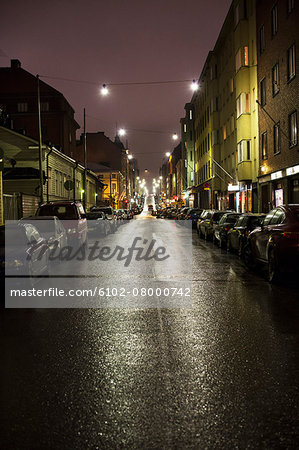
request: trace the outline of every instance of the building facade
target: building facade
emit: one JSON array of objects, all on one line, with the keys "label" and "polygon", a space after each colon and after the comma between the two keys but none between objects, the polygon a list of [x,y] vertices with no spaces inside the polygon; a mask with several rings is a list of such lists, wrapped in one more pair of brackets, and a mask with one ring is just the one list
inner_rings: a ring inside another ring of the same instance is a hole
[{"label": "building facade", "polygon": [[259,137],[260,159],[258,178],[260,194],[259,205],[261,211],[268,212],[272,207],[287,203],[299,203],[299,161],[298,128],[299,92],[298,71],[298,2],[294,0],[278,0],[274,2],[269,0],[257,1],[258,72],[257,70],[259,93],[258,97],[259,119]]}]

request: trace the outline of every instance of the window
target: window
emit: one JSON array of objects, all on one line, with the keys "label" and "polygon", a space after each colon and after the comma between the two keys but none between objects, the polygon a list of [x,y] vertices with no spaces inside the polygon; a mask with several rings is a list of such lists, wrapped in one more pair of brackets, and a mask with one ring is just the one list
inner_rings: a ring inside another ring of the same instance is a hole
[{"label": "window", "polygon": [[41,102],[40,106],[41,112],[44,112],[49,111],[49,102]]},{"label": "window", "polygon": [[111,187],[112,185],[112,194],[114,195],[116,192],[116,183],[112,183]]},{"label": "window", "polygon": [[280,153],[280,122],[279,122],[275,124],[273,128],[274,152],[274,154]]},{"label": "window", "polygon": [[244,161],[250,161],[251,159],[251,155],[250,140],[241,140],[237,145],[237,149],[238,163],[240,163]]},{"label": "window", "polygon": [[263,24],[259,30],[259,42],[260,54],[262,54],[265,49],[265,35],[264,26]]},{"label": "window", "polygon": [[287,57],[287,61],[288,65],[287,69],[288,77],[288,81],[289,81],[295,77],[296,67],[295,45],[296,44],[293,44],[288,50]]},{"label": "window", "polygon": [[227,136],[227,130],[226,123],[223,127],[223,139],[226,140]]},{"label": "window", "polygon": [[189,118],[191,121],[193,117],[192,110],[189,110]]},{"label": "window", "polygon": [[18,102],[17,107],[18,112],[27,112],[28,110],[28,103],[19,103]]},{"label": "window", "polygon": [[268,155],[267,150],[267,131],[263,132],[261,136],[262,140],[262,158],[263,160],[267,159]]},{"label": "window", "polygon": [[277,4],[272,8],[271,13],[271,24],[272,36],[276,35],[277,33],[278,21]]},{"label": "window", "polygon": [[241,114],[250,113],[250,105],[249,94],[247,93],[242,93],[237,99],[237,119]]},{"label": "window", "polygon": [[289,146],[292,147],[296,146],[298,143],[298,135],[297,116],[297,111],[295,111],[289,115]]},{"label": "window", "polygon": [[51,194],[52,192],[52,168],[50,167],[48,167],[48,181],[47,179],[48,193]]},{"label": "window", "polygon": [[186,133],[187,129],[187,127],[185,123],[183,129],[184,129],[184,133]]},{"label": "window", "polygon": [[277,93],[278,93],[280,89],[279,84],[279,67],[278,63],[274,65],[272,69],[272,91],[274,97]]},{"label": "window", "polygon": [[248,46],[246,46],[241,48],[240,48],[236,54],[235,61],[236,67],[236,71],[237,71],[242,67],[247,66],[249,65]]},{"label": "window", "polygon": [[260,83],[260,98],[261,104],[263,107],[266,103],[266,79],[264,78]]},{"label": "window", "polygon": [[235,28],[238,24],[240,19],[240,6],[238,3],[235,9]]},{"label": "window", "polygon": [[287,13],[290,14],[294,8],[295,6],[295,0],[287,0]]}]

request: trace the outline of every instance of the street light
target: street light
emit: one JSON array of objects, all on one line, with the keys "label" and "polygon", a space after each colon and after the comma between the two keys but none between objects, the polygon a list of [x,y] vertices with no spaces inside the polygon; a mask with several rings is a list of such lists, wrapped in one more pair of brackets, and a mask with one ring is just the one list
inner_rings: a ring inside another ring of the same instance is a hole
[{"label": "street light", "polygon": [[109,93],[109,91],[106,85],[107,84],[103,84],[102,88],[101,89],[101,93],[103,96],[107,96]]},{"label": "street light", "polygon": [[193,80],[192,84],[191,85],[191,89],[192,91],[196,91],[198,88],[199,87],[197,82],[195,81],[197,80]]},{"label": "street light", "polygon": [[165,153],[166,157],[170,157],[170,152],[167,152]]},{"label": "street light", "polygon": [[118,130],[120,131],[118,132],[120,136],[124,136],[126,133],[125,129],[122,128]]},{"label": "street light", "polygon": [[133,155],[129,154],[128,157],[128,158],[130,161],[133,157]]},{"label": "street light", "polygon": [[172,140],[177,140],[178,138],[178,137],[177,133],[173,133],[172,138],[174,139]]}]

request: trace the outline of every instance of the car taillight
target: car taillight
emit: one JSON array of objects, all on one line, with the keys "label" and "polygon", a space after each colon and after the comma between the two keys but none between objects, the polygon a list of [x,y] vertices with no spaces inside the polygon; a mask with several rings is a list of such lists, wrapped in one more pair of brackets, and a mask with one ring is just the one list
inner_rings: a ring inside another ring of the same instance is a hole
[{"label": "car taillight", "polygon": [[281,234],[283,238],[294,240],[298,240],[299,238],[299,233],[297,232],[282,232]]},{"label": "car taillight", "polygon": [[225,231],[229,231],[230,227],[229,226],[225,226],[224,229]]}]

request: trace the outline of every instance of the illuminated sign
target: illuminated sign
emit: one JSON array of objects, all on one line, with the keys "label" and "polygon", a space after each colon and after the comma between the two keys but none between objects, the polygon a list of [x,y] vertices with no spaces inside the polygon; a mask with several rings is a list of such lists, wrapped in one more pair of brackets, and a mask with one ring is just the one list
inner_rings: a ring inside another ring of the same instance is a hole
[{"label": "illuminated sign", "polygon": [[286,169],[286,175],[288,176],[293,175],[299,173],[299,165],[297,165]]},{"label": "illuminated sign", "polygon": [[282,178],[282,171],[278,171],[271,174],[271,180],[275,180],[281,178]]},{"label": "illuminated sign", "polygon": [[228,191],[230,192],[234,192],[239,191],[239,185],[228,184]]}]

